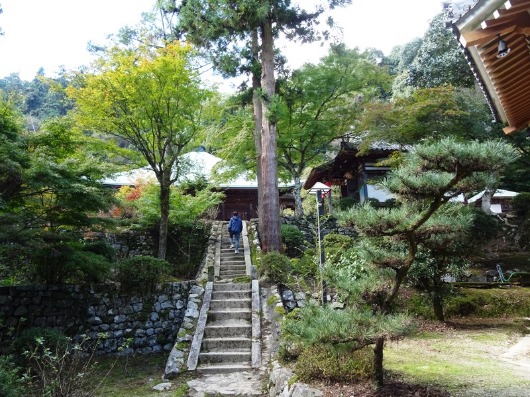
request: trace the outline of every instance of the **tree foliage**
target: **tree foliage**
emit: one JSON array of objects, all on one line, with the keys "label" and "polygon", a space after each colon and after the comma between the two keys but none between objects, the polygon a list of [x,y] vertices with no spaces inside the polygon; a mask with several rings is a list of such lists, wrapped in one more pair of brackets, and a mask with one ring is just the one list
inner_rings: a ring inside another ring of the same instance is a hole
[{"label": "tree foliage", "polygon": [[[457,87],[471,88],[475,83],[475,79],[463,54],[463,52],[453,33],[446,25],[447,16],[443,13],[439,13],[431,22],[428,29],[420,43],[414,42],[420,44],[417,53],[413,59],[404,70],[404,82],[406,86],[410,86],[418,88],[430,88],[445,85],[451,85]],[[411,59],[411,53],[405,50],[402,54],[401,63],[405,66]]]},{"label": "tree foliage", "polygon": [[[379,268],[388,269],[394,274],[392,282],[385,290],[378,304],[378,311],[385,313],[392,313],[392,305],[409,270],[416,260],[420,247],[437,236],[451,234],[460,229],[469,227],[469,218],[462,210],[449,213],[439,210],[458,194],[478,190],[486,186],[491,186],[493,180],[506,165],[516,159],[517,154],[513,147],[500,141],[478,142],[478,141],[462,143],[453,138],[446,138],[437,142],[415,146],[411,152],[405,155],[404,163],[387,177],[382,185],[396,196],[399,205],[394,208],[375,208],[367,205],[346,211],[341,217],[343,223],[353,225],[364,239],[360,255],[366,261]],[[382,361],[384,338],[376,342],[374,358],[374,366],[378,383],[382,383]]]},{"label": "tree foliage", "polygon": [[174,42],[156,51],[142,44],[136,51],[115,47],[111,49],[95,63],[93,72],[80,75],[76,87],[70,86],[68,92],[70,96],[76,102],[78,120],[89,129],[124,139],[141,154],[154,172],[160,186],[160,222],[159,257],[164,259],[166,250],[170,195],[170,186],[179,179],[181,155],[197,146],[200,140],[202,109],[209,95],[207,90],[203,89],[197,72],[193,68],[193,54],[190,48]]},{"label": "tree foliage", "polygon": [[398,206],[391,208],[376,208],[369,205],[355,207],[339,214],[339,221],[343,224],[355,227],[360,236],[359,243],[351,250],[346,251],[342,259],[327,267],[326,278],[337,291],[345,306],[344,310],[336,311],[326,307],[302,309],[301,315],[285,322],[286,334],[304,344],[350,344],[354,349],[374,344],[374,376],[379,385],[383,383],[383,352],[385,340],[404,335],[410,328],[410,320],[395,313],[393,304],[404,279],[415,262],[421,249],[434,248],[436,243],[443,244],[443,239],[469,230],[471,220],[464,207],[454,207],[441,211],[456,194],[482,187],[508,163],[516,158],[516,151],[510,146],[499,141],[462,143],[453,138],[446,138],[436,142],[417,145],[406,155],[400,167],[388,175],[383,185],[396,196]]},{"label": "tree foliage", "polygon": [[278,102],[275,106],[275,113],[278,120],[278,161],[280,173],[287,175],[285,179],[294,181],[295,185],[296,216],[300,218],[303,214],[300,194],[302,174],[307,167],[317,165],[325,159],[333,141],[346,134],[354,123],[360,112],[363,105],[375,97],[381,97],[390,89],[390,79],[385,70],[374,64],[367,54],[361,54],[356,50],[350,50],[342,46],[334,46],[328,56],[324,57],[318,65],[308,64],[293,73],[290,79],[280,84],[278,91]]},{"label": "tree foliage", "polygon": [[67,83],[67,76],[64,70],[60,71],[59,77],[53,78],[45,78],[44,71],[41,67],[35,77],[30,81],[25,81],[21,80],[18,74],[14,73],[0,80],[0,88],[4,93],[5,97],[9,99],[20,113],[25,117],[26,128],[32,131],[38,131],[42,123],[50,118],[64,116],[70,108],[70,104],[66,99],[63,90]]},{"label": "tree foliage", "polygon": [[[253,103],[254,111],[254,138],[258,160],[259,209],[261,242],[264,251],[278,251],[281,244],[278,195],[277,122],[274,112],[275,96],[275,41],[281,31],[288,39],[311,40],[316,36],[314,26],[317,18],[324,9],[321,5],[313,12],[309,12],[284,0],[243,0],[235,1],[189,0],[173,9],[180,14],[182,23],[179,28],[194,42],[209,49],[215,54],[220,69],[235,71],[239,69],[240,61],[236,58],[245,58],[252,74]],[[332,7],[348,4],[351,0],[329,0],[325,3]]]},{"label": "tree foliage", "polygon": [[[105,167],[100,164],[100,142],[84,135],[69,119],[55,119],[44,123],[40,131],[33,133],[24,133],[17,121],[17,112],[5,102],[0,102],[0,108],[4,110],[0,115],[1,134],[0,153],[7,154],[0,159],[0,261],[5,264],[2,270],[8,274],[28,272],[25,276],[31,279],[32,275],[43,274],[55,275],[42,281],[49,282],[65,281],[64,277],[55,277],[59,273],[52,271],[53,261],[64,264],[68,261],[61,255],[62,248],[79,239],[83,229],[95,227],[100,221],[96,216],[99,211],[108,209],[111,201],[109,193],[98,181],[105,175]],[[97,258],[90,262],[85,256],[82,264],[87,271],[75,272],[87,275],[91,272],[90,266],[96,267]]]},{"label": "tree foliage", "polygon": [[366,150],[371,143],[383,141],[409,145],[428,140],[434,140],[449,136],[454,136],[469,140],[486,140],[494,138],[500,138],[502,134],[499,127],[491,124],[491,116],[481,94],[474,90],[461,89],[450,86],[438,86],[440,87],[416,89],[408,97],[399,97],[392,101],[376,102],[366,105],[359,126],[360,131],[365,131],[361,149]]}]

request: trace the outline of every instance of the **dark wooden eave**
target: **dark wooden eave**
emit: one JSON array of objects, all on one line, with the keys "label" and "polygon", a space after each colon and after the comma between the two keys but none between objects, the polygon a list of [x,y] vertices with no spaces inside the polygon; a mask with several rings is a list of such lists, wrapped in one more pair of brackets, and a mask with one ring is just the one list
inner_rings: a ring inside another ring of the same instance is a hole
[{"label": "dark wooden eave", "polygon": [[[303,185],[304,189],[310,189],[315,183],[320,182],[324,183],[331,182],[332,185],[343,185],[346,179],[350,179],[356,176],[361,171],[360,166],[367,163],[375,163],[384,158],[387,158],[393,152],[406,150],[398,145],[381,145],[377,147],[372,147],[367,153],[360,155],[357,145],[342,142],[340,151],[333,160],[320,166],[313,168],[310,174]],[[350,173],[350,178],[344,175]]]},{"label": "dark wooden eave", "polygon": [[[497,118],[508,125],[503,129],[507,134],[530,127],[530,0],[479,0],[463,15],[453,22],[453,29],[465,51],[471,66],[483,88]],[[497,58],[499,38],[504,40],[510,49],[509,53],[501,58]]]}]

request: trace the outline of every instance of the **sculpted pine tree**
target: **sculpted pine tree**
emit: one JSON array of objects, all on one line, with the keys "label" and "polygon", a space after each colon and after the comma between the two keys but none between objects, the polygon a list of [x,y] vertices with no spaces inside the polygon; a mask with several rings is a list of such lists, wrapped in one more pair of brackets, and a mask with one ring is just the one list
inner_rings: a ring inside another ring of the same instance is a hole
[{"label": "sculpted pine tree", "polygon": [[[461,143],[452,138],[447,138],[432,144],[417,145],[406,157],[405,162],[401,167],[390,174],[383,184],[396,197],[399,204],[396,208],[381,209],[365,206],[351,210],[343,215],[342,222],[354,226],[366,242],[365,258],[377,267],[389,269],[394,273],[392,284],[378,306],[378,311],[384,314],[392,314],[392,305],[407,274],[416,259],[419,247],[433,234],[442,234],[453,230],[459,218],[454,215],[450,217],[438,212],[441,207],[449,202],[451,198],[461,193],[478,190],[492,183],[491,178],[517,157],[515,149],[499,141]],[[385,337],[381,336],[375,339],[374,358],[374,368],[376,380],[379,384],[383,384],[383,352]]]},{"label": "sculpted pine tree", "polygon": [[81,123],[92,130],[122,138],[139,151],[154,172],[160,187],[160,219],[158,257],[165,258],[166,253],[171,185],[179,178],[181,155],[192,149],[198,140],[203,105],[209,94],[202,88],[197,72],[191,68],[192,54],[190,48],[173,43],[155,51],[143,46],[136,51],[113,48],[96,63],[96,69],[93,74],[81,75],[81,83],[78,88],[70,87],[68,91],[71,98],[75,100],[77,114]]},{"label": "sculpted pine tree", "polygon": [[[250,60],[255,59],[259,56],[259,69],[255,62],[249,61],[253,78],[255,127],[254,132],[258,158],[259,209],[261,240],[264,252],[280,250],[281,244],[278,191],[277,122],[277,116],[273,107],[275,99],[275,57],[274,44],[281,31],[293,38],[299,37],[303,40],[312,40],[315,36],[313,25],[319,15],[325,10],[321,7],[311,13],[292,5],[289,0],[240,0],[236,1],[218,0],[188,0],[172,8],[181,15],[182,22],[180,28],[192,41],[210,49],[220,56],[216,58],[218,66],[227,61],[234,66],[234,59],[226,56],[231,44],[238,41],[243,43],[242,49],[234,52],[239,55],[245,47],[250,50]],[[352,0],[327,0],[326,4],[332,7],[350,3]],[[240,65],[236,60],[235,69]],[[261,76],[258,84],[259,72]]]},{"label": "sculpted pine tree", "polygon": [[440,211],[458,193],[476,190],[491,182],[491,177],[517,157],[514,148],[499,141],[482,142],[459,142],[454,139],[447,138],[438,142],[416,146],[405,157],[401,166],[390,173],[383,185],[395,195],[397,206],[390,208],[375,208],[369,205],[353,208],[341,214],[339,219],[342,224],[355,227],[360,236],[354,250],[343,257],[340,264],[327,268],[326,278],[339,292],[347,304],[343,310],[335,310],[329,306],[310,306],[301,310],[299,314],[287,320],[284,329],[284,334],[300,343],[315,346],[321,344],[338,345],[355,350],[374,345],[373,366],[375,379],[379,385],[383,385],[383,357],[385,341],[408,333],[410,321],[403,314],[395,312],[394,304],[402,284],[418,256],[419,251],[425,248],[428,242],[432,249],[432,239],[452,233],[469,225],[469,219],[464,208],[462,213],[456,208],[452,211]]}]

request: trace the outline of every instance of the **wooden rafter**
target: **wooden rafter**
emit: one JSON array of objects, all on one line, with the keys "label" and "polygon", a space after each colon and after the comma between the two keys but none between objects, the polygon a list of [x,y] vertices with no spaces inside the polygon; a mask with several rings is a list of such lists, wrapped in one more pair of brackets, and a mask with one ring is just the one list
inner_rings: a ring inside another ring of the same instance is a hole
[{"label": "wooden rafter", "polygon": [[[456,30],[459,34],[459,39],[463,46],[469,49],[470,54],[474,54],[471,60],[477,65],[475,69],[488,93],[491,106],[495,107],[497,114],[509,125],[503,130],[508,133],[527,128],[530,124],[530,0],[511,0],[503,2],[496,0],[476,2],[476,10],[471,8],[466,15],[454,24]],[[501,38],[505,41],[510,50],[504,57],[498,57],[498,45]]]}]

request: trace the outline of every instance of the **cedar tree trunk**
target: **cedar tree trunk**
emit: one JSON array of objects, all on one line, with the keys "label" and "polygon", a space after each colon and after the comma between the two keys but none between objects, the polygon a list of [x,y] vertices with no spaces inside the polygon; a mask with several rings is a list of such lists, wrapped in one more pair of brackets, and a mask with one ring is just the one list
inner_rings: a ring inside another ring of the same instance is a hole
[{"label": "cedar tree trunk", "polygon": [[262,76],[261,83],[264,94],[264,98],[262,98],[262,153],[261,160],[262,182],[263,187],[259,206],[260,216],[262,220],[261,230],[262,234],[261,242],[264,253],[275,251],[280,251],[281,246],[280,223],[280,215],[278,185],[278,177],[277,138],[275,117],[269,109],[269,105],[275,94],[274,60],[273,35],[273,27],[270,15],[263,23],[261,28],[262,40]]},{"label": "cedar tree trunk", "polygon": [[[259,210],[262,196],[262,185],[263,181],[262,176],[261,158],[262,154],[262,133],[262,121],[263,117],[262,108],[262,104],[260,96],[261,81],[259,71],[255,66],[252,70],[253,107],[254,129],[254,141],[256,153],[256,172],[258,192],[258,208]],[[259,54],[258,33],[255,29],[252,34],[252,49],[253,65],[259,65]],[[258,233],[261,240],[261,227],[263,223],[263,211],[258,211]]]}]

